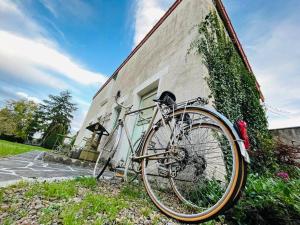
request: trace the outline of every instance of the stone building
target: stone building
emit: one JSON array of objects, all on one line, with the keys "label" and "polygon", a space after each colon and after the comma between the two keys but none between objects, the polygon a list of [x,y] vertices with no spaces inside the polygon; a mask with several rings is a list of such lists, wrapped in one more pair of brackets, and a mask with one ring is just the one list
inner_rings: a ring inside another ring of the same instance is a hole
[{"label": "stone building", "polygon": [[[120,101],[126,105],[132,104],[134,109],[148,106],[153,104],[152,99],[167,89],[176,95],[178,101],[183,101],[200,96],[206,97],[211,93],[204,79],[209,74],[199,55],[190,54],[186,55],[191,43],[195,39],[197,32],[194,26],[200,23],[210,11],[216,10],[236,48],[248,69],[252,70],[230,21],[221,0],[177,0],[144,38],[133,50],[102,87],[98,91],[95,95],[84,122],[78,134],[75,145],[80,146],[84,145],[86,139],[93,134],[85,128],[99,120],[109,132],[116,122],[121,112],[121,110],[115,102],[113,97],[120,89],[121,93]],[[139,119],[138,116],[133,116],[127,119],[127,125],[134,139],[140,134],[145,126]],[[117,156],[118,160],[124,160],[127,154],[128,148],[127,141],[124,137],[121,144],[122,148]],[[148,111],[146,116],[151,116],[151,111]],[[258,83],[256,88],[260,89]]]}]

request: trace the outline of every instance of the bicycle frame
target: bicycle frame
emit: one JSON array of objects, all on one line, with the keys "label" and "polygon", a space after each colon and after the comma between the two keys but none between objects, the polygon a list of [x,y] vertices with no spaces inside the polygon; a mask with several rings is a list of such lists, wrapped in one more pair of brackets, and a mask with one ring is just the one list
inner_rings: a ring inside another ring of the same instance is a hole
[{"label": "bicycle frame", "polygon": [[[126,180],[126,178],[130,161],[131,160],[138,162],[146,158],[149,160],[157,160],[165,157],[159,157],[166,153],[155,153],[150,155],[146,155],[142,156],[141,154],[141,150],[144,144],[144,140],[147,136],[153,126],[155,120],[157,116],[158,112],[160,112],[163,126],[168,126],[171,131],[170,144],[174,143],[175,133],[176,127],[175,125],[172,129],[166,120],[165,116],[163,112],[161,104],[157,102],[154,105],[143,108],[136,110],[131,111],[132,106],[127,107],[123,105],[118,103],[116,98],[116,103],[120,106],[126,110],[122,117],[118,122],[118,125],[114,128],[113,133],[118,127],[117,139],[113,147],[114,152],[119,145],[121,139],[122,133],[123,128],[124,128],[127,141],[129,145],[130,152],[127,154],[125,166],[125,171],[124,176]],[[134,149],[134,143],[132,143],[131,136],[127,126],[126,125],[126,117],[132,115],[141,113],[141,112],[151,108],[155,108],[153,114],[145,132],[145,133],[141,135],[137,141],[138,145],[136,149]],[[214,114],[218,117],[222,118],[222,119],[232,131],[239,146],[240,151],[246,162],[250,163],[249,157],[243,145],[243,142],[235,130],[232,124],[228,120],[228,119],[219,113],[213,110],[207,109],[209,108],[204,107],[206,111],[210,111],[210,113]],[[196,98],[176,105],[180,108],[185,108],[197,102],[204,103],[206,102],[200,98]],[[173,113],[175,109],[173,105]],[[183,116],[181,120],[183,121]]]},{"label": "bicycle frame", "polygon": [[137,110],[125,112],[123,120],[124,122],[124,128],[129,145],[132,153],[135,154],[134,148],[132,142],[130,138],[130,134],[126,125],[125,121],[127,116],[134,114],[139,113],[148,109],[155,108],[151,119],[146,130],[146,133],[139,138],[141,139],[137,149],[139,149],[140,146],[143,141],[143,137],[148,133],[152,126],[157,115],[159,107],[158,104],[156,104],[154,105]]}]

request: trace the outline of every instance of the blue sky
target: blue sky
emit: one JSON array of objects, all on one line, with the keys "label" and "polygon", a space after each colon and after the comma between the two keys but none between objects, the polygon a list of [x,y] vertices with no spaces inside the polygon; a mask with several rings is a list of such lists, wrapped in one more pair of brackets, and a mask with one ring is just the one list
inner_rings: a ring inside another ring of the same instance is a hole
[{"label": "blue sky", "polygon": [[[92,97],[101,85],[123,61],[133,48],[145,35],[168,8],[174,0],[68,0],[68,4],[63,0],[0,0],[0,99],[1,103],[10,98],[16,99],[25,98],[39,102],[50,94],[56,94],[65,89],[70,89],[79,108],[76,114],[72,126],[74,130],[79,129],[90,104]],[[262,0],[223,0],[259,82],[266,99],[270,124],[270,128],[300,125],[300,69],[300,30],[299,26],[300,16],[300,1],[296,0],[285,1],[281,0],[268,1]]]}]

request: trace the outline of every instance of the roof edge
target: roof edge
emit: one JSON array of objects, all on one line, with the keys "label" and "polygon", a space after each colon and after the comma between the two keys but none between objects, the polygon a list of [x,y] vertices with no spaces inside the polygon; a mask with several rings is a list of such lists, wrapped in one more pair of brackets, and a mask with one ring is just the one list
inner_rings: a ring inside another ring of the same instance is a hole
[{"label": "roof edge", "polygon": [[93,99],[98,95],[101,91],[118,73],[122,68],[130,59],[139,49],[150,37],[157,29],[167,18],[174,10],[183,0],[176,0],[173,4],[167,11],[154,26],[140,42],[132,51],[128,56],[123,62],[111,76],[100,88],[94,96]]},{"label": "roof edge", "polygon": [[250,64],[236,33],[233,26],[228,14],[223,3],[222,4],[222,0],[214,0],[215,2],[216,7],[218,11],[226,29],[233,43],[238,51],[238,52],[242,58],[245,65],[250,73],[254,76],[256,84],[256,87],[259,93],[261,100],[264,101],[264,97],[261,91],[260,86],[256,79]]},{"label": "roof edge", "polygon": [[[254,75],[250,64],[244,51],[235,31],[232,24],[230,19],[222,2],[222,0],[214,0],[216,8],[220,16],[229,35],[238,52],[242,58],[243,61],[249,72],[250,72]],[[142,46],[159,27],[177,7],[183,0],[176,0],[173,4],[167,11],[154,26],[140,42],[132,51],[123,62],[117,69],[100,88],[93,97],[93,100],[101,91],[118,73],[123,67],[130,59]],[[264,101],[264,97],[261,91],[260,86],[256,79],[255,77],[256,87],[260,95],[261,100]]]}]

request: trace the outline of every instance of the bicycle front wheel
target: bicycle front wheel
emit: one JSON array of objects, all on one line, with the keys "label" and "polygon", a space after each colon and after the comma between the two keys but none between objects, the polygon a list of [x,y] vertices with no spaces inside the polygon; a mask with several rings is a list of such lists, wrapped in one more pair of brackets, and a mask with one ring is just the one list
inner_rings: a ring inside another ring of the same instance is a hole
[{"label": "bicycle front wheel", "polygon": [[167,125],[159,121],[153,129],[148,134],[143,149],[143,156],[148,156],[142,162],[142,174],[145,187],[147,192],[154,203],[160,210],[169,216],[184,222],[201,222],[212,218],[220,213],[227,206],[232,202],[240,185],[239,178],[242,172],[241,160],[242,160],[235,138],[231,130],[221,118],[205,109],[193,107],[176,110],[170,117]]},{"label": "bicycle front wheel", "polygon": [[104,144],[100,146],[100,152],[94,167],[93,174],[93,175],[96,179],[100,179],[100,178],[103,174],[109,165],[117,149],[118,144],[121,136],[121,132],[122,130],[120,125],[116,126],[111,133],[104,142]]}]

